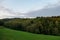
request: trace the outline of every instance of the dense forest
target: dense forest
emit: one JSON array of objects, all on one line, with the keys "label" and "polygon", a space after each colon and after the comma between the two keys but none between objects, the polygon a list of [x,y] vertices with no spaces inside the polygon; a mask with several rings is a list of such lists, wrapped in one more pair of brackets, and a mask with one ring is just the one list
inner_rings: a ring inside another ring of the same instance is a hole
[{"label": "dense forest", "polygon": [[60,36],[60,16],[53,16],[51,17],[42,17],[30,18],[12,18],[0,19],[0,26],[2,26],[12,29],[16,30],[29,32],[39,34],[51,35],[55,35]]}]

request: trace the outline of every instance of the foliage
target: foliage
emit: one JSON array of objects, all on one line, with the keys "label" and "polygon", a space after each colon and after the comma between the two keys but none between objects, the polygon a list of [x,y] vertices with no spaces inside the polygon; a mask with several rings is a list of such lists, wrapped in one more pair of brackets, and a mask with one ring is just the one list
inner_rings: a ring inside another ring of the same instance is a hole
[{"label": "foliage", "polygon": [[[53,35],[60,35],[60,17],[59,16],[55,16],[53,17],[42,17],[30,18],[19,18],[7,19],[3,19],[2,18],[3,22],[0,22],[0,24],[3,23],[4,23],[3,26],[5,26],[5,27],[17,30],[27,31],[28,32],[40,34]],[[7,20],[7,21],[6,22],[6,20]]]}]

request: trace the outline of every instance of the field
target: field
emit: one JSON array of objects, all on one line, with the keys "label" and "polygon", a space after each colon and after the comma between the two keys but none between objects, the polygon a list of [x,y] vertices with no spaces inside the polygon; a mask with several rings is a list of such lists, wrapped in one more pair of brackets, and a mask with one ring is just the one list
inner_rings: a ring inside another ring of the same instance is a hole
[{"label": "field", "polygon": [[42,35],[38,34],[34,34],[26,32],[18,31],[6,28],[0,28],[0,40],[60,40],[60,36],[56,36],[44,35],[40,34]]}]

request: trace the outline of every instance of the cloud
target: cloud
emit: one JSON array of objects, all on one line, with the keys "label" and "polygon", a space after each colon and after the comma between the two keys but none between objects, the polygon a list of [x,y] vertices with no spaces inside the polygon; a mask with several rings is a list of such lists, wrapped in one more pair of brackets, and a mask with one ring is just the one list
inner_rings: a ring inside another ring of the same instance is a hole
[{"label": "cloud", "polygon": [[42,16],[60,16],[60,2],[56,3],[58,4],[48,5],[46,6],[42,9],[35,11],[30,12],[26,14],[28,18],[29,17],[33,17]]},{"label": "cloud", "polygon": [[26,13],[15,12],[12,10],[8,8],[7,8],[4,6],[2,4],[3,1],[0,1],[0,19],[5,18],[23,18],[28,17],[26,18],[30,17],[29,18],[33,17],[42,16],[56,16],[60,15],[60,1],[58,0],[59,1],[55,4],[50,4],[52,5],[49,4],[45,6],[43,6],[45,7],[39,10],[37,10]]},{"label": "cloud", "polygon": [[12,14],[10,14],[10,12],[4,8],[5,7],[0,6],[0,18],[6,18],[8,16],[12,16]]},{"label": "cloud", "polygon": [[24,16],[24,14],[23,13],[13,12],[15,11],[8,9],[10,8],[7,8],[4,6],[3,5],[2,3],[4,3],[2,2],[6,0],[0,0],[0,19],[5,18],[9,18],[20,17]]},{"label": "cloud", "polygon": [[5,6],[0,6],[0,19],[3,18],[10,18],[19,17],[23,17],[25,15],[22,13],[14,12],[14,11],[4,7]]},{"label": "cloud", "polygon": [[0,0],[0,4],[1,3],[5,0]]}]

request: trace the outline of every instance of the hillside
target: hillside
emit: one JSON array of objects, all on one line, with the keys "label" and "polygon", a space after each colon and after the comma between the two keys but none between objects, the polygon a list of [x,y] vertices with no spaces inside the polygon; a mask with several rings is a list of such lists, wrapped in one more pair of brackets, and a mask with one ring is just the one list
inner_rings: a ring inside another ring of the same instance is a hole
[{"label": "hillside", "polygon": [[17,18],[5,19],[0,20],[0,25],[8,28],[17,30],[29,32],[37,34],[42,34],[51,35],[60,36],[60,16],[53,16],[51,17],[42,17],[30,18]]},{"label": "hillside", "polygon": [[60,40],[60,36],[56,36],[44,35],[40,34],[42,35],[38,34],[34,34],[26,32],[18,31],[5,28],[0,28],[0,40]]}]

